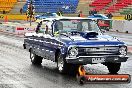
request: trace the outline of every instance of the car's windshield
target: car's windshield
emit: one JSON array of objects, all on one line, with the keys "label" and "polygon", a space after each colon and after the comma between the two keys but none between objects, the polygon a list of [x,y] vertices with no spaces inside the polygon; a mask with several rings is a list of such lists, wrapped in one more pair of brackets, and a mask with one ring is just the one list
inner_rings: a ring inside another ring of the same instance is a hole
[{"label": "car's windshield", "polygon": [[83,32],[90,31],[98,32],[99,30],[99,29],[95,21],[86,19],[74,19],[76,20],[72,19],[73,20],[69,19],[68,20],[66,19],[64,20],[59,20],[54,23],[54,32],[58,32],[56,31],[63,33],[65,33],[73,31],[79,31]]}]

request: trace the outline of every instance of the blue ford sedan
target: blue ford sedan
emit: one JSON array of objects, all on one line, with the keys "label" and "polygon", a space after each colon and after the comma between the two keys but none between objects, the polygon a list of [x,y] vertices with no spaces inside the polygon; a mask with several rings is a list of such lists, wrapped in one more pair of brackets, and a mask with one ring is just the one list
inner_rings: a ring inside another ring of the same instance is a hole
[{"label": "blue ford sedan", "polygon": [[48,18],[52,18],[57,17],[59,16],[55,13],[51,13],[48,12],[44,13],[41,15],[39,15],[35,16],[36,20],[39,19],[40,20]]},{"label": "blue ford sedan", "polygon": [[25,34],[24,45],[23,43],[24,49],[27,49],[30,53],[30,57],[32,64],[37,65],[41,65],[42,61],[42,59],[47,59],[57,63],[57,67],[59,72],[61,73],[74,72],[78,69],[79,65],[93,64],[97,64],[100,63],[106,66],[107,66],[108,69],[110,73],[115,74],[120,70],[121,62],[126,62],[128,58],[127,53],[127,47],[124,42],[121,41],[116,38],[102,33],[97,25],[97,22],[93,20],[88,18],[72,17],[60,17],[62,18],[57,18],[53,20],[52,19],[51,25],[45,26],[48,22],[40,22],[43,24],[39,27],[41,31],[43,28],[43,33],[29,33]]}]

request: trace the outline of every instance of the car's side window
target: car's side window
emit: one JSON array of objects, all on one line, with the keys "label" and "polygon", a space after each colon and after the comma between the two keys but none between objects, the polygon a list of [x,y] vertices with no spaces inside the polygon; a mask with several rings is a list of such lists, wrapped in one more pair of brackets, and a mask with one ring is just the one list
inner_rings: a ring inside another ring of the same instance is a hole
[{"label": "car's side window", "polygon": [[77,30],[80,31],[82,31],[82,26],[83,28],[82,23],[83,22],[78,22],[77,26]]},{"label": "car's side window", "polygon": [[50,25],[46,25],[45,30],[45,34],[53,35],[52,34],[52,29],[48,26]]},{"label": "car's side window", "polygon": [[83,26],[82,31],[88,31],[88,22],[82,22],[82,28]]},{"label": "car's side window", "polygon": [[63,23],[58,21],[55,23],[55,32],[62,30],[63,30]]},{"label": "car's side window", "polygon": [[41,33],[46,34],[51,34],[52,33],[51,24],[47,22],[43,22],[42,24],[39,23],[36,29],[36,33],[40,33],[39,34]]},{"label": "car's side window", "polygon": [[46,25],[44,24],[42,24],[40,28],[40,32],[38,33],[44,33],[45,31]]}]

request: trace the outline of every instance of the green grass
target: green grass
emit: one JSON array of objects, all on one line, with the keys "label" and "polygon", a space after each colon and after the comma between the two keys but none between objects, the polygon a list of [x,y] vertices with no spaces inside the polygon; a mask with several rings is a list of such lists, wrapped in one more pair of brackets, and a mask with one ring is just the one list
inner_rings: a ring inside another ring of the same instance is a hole
[{"label": "green grass", "polygon": [[127,8],[129,9],[126,9],[119,13],[123,15],[132,14],[132,8]]}]

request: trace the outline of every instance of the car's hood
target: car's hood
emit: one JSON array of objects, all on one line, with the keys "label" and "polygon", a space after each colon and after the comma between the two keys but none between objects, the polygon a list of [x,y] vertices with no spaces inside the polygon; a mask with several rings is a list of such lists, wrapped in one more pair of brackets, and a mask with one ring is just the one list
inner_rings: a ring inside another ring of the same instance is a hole
[{"label": "car's hood", "polygon": [[62,41],[69,45],[122,45],[125,43],[123,42],[122,42],[116,38],[108,35],[97,35],[96,37],[92,38],[88,38],[81,36],[76,35],[74,36],[61,37],[61,41]]}]

